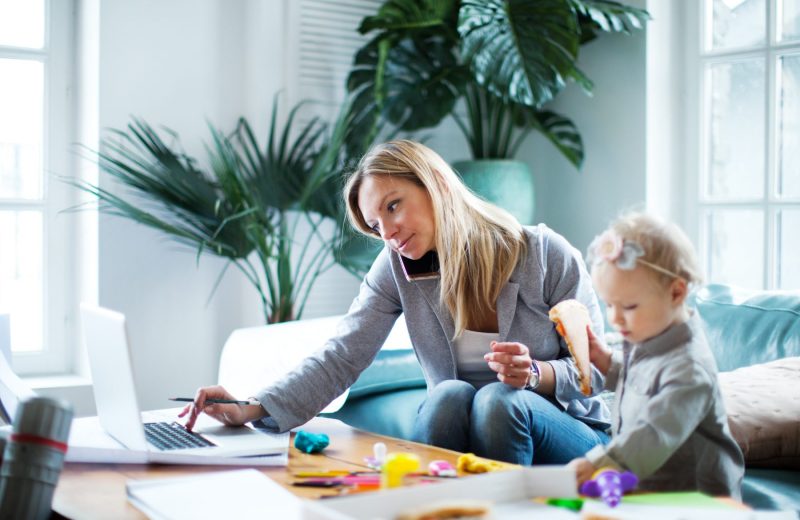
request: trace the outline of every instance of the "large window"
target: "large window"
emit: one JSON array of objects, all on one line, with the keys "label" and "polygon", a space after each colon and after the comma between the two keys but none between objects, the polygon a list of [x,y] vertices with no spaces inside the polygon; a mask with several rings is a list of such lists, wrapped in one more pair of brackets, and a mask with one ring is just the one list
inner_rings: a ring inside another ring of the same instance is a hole
[{"label": "large window", "polygon": [[13,360],[17,372],[31,374],[67,371],[74,335],[71,331],[67,299],[70,289],[71,252],[69,245],[69,216],[58,212],[69,206],[70,189],[56,178],[68,175],[72,159],[68,149],[70,138],[70,93],[72,1],[4,0],[0,3],[0,313],[10,313]]},{"label": "large window", "polygon": [[800,289],[800,122],[800,0],[706,0],[698,3],[699,49],[695,49],[697,69],[689,74],[690,82],[698,82],[688,92],[698,92],[699,164],[698,175],[690,174],[690,181],[697,186],[696,207],[691,209],[696,217],[700,253],[709,282],[727,283],[755,289]]}]

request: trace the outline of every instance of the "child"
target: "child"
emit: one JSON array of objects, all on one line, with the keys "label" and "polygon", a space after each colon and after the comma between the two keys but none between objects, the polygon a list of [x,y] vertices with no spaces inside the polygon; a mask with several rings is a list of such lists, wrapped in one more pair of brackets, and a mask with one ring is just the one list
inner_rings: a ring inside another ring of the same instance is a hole
[{"label": "child", "polygon": [[581,458],[571,460],[579,484],[589,479],[597,468],[607,467],[634,472],[640,479],[639,490],[697,490],[713,495],[723,495],[740,499],[743,474],[743,455],[730,432],[717,378],[716,364],[708,345],[698,316],[687,309],[685,302],[690,285],[700,281],[692,245],[680,229],[643,214],[631,214],[620,219],[591,243],[587,257],[597,294],[606,303],[608,321],[624,336],[622,351],[611,352],[589,329],[591,362],[606,376],[605,387],[617,391],[612,414],[612,440],[605,446],[597,446]]}]

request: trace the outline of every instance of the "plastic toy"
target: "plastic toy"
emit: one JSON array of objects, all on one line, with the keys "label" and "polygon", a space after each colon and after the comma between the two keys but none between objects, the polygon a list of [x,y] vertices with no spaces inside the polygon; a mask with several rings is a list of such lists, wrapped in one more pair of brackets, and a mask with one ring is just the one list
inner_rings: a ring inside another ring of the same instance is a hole
[{"label": "plastic toy", "polygon": [[373,469],[380,470],[386,458],[387,448],[385,444],[381,442],[376,442],[373,447],[373,456],[369,457],[365,457],[365,461],[369,467]]},{"label": "plastic toy", "polygon": [[478,457],[472,453],[467,453],[459,456],[457,460],[457,470],[468,473],[482,473],[508,469],[519,467],[518,466],[506,463]]},{"label": "plastic toy", "polygon": [[429,463],[428,468],[429,473],[434,476],[441,477],[457,477],[457,472],[455,468],[449,462],[442,460],[434,460]]},{"label": "plastic toy", "polygon": [[317,434],[309,433],[300,429],[296,434],[294,442],[294,447],[305,453],[319,453],[326,447],[329,445],[329,436],[323,433]]},{"label": "plastic toy", "polygon": [[381,488],[393,488],[402,486],[404,476],[409,473],[413,473],[418,471],[420,466],[419,458],[415,455],[410,453],[392,453],[387,456],[382,468]]},{"label": "plastic toy", "polygon": [[591,497],[600,498],[604,503],[610,507],[616,507],[621,500],[623,494],[634,489],[638,483],[638,479],[635,474],[629,471],[620,472],[610,467],[599,468],[593,475],[592,478],[581,485],[579,490],[581,494]]}]

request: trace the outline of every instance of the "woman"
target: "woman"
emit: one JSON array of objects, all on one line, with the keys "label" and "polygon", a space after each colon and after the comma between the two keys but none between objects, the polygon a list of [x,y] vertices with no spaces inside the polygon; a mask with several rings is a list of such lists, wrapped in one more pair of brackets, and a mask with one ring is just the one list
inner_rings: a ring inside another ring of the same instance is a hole
[{"label": "woman", "polygon": [[[561,237],[543,225],[525,229],[507,212],[480,199],[470,192],[443,159],[421,143],[394,141],[372,148],[350,177],[344,191],[350,222],[361,232],[382,239],[386,245],[363,280],[360,291],[338,328],[336,336],[285,378],[254,396],[262,406],[204,404],[207,398],[234,398],[221,387],[202,387],[181,415],[190,414],[186,426],[191,429],[200,410],[230,425],[254,421],[284,431],[308,421],[348,387],[373,360],[399,315],[404,312],[409,334],[428,384],[428,397],[420,409],[414,429],[415,441],[519,464],[565,463],[607,440],[608,410],[598,397],[586,398],[581,394],[574,364],[548,317],[548,310],[562,299],[577,298],[590,308],[596,332],[603,327],[591,282],[578,252]],[[602,375],[593,367],[593,388],[603,388]]]}]

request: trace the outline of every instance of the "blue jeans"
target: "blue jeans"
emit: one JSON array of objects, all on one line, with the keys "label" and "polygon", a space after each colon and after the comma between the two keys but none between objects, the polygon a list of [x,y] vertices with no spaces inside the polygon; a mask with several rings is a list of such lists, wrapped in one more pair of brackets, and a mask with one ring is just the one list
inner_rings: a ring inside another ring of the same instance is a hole
[{"label": "blue jeans", "polygon": [[551,400],[534,392],[517,389],[500,382],[488,384],[477,391],[470,383],[458,380],[446,380],[435,387],[420,408],[412,435],[415,441],[461,452],[471,452],[483,457],[524,465],[539,464],[563,464],[583,455],[596,445],[607,443],[609,439],[605,433],[586,424],[564,412]]}]

